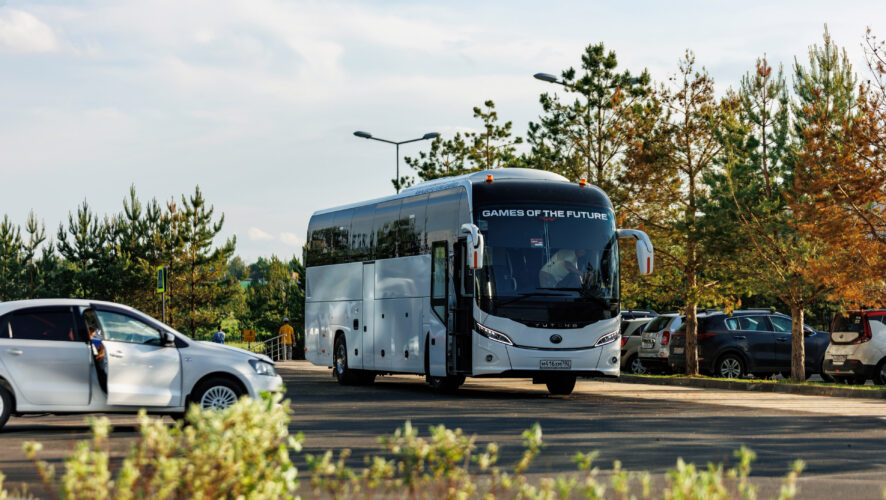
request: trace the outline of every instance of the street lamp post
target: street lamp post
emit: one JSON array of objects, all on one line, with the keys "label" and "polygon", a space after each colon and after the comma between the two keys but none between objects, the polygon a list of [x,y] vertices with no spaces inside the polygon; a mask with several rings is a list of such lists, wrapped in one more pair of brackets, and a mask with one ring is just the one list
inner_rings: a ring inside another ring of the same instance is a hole
[{"label": "street lamp post", "polygon": [[[533,77],[544,82],[557,84],[584,94],[587,99],[587,120],[590,124],[591,108],[591,101],[590,90],[583,92],[574,85],[560,80],[556,76],[545,73],[535,73]],[[587,173],[588,179],[591,179],[591,156],[589,151],[587,158]],[[629,85],[633,85],[641,83],[641,78],[633,77],[628,82]],[[616,88],[620,85],[609,86],[608,88]],[[587,146],[590,149],[590,145]]]},{"label": "street lamp post", "polygon": [[354,135],[361,138],[370,139],[395,145],[396,153],[396,192],[399,193],[399,183],[400,179],[399,174],[399,145],[424,140],[434,139],[438,137],[440,133],[433,132],[429,132],[418,138],[398,142],[375,137],[370,134],[370,133],[362,131],[355,131]]}]

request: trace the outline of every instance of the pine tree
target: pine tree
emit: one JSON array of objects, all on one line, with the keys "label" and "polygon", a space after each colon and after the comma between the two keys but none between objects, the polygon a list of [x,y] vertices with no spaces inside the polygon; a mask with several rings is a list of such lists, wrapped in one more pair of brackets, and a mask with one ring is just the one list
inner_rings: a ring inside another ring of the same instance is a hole
[{"label": "pine tree", "polygon": [[21,229],[13,223],[5,214],[0,224],[0,301],[6,301],[24,298],[24,294],[26,287],[26,276],[25,245],[21,237]]},{"label": "pine tree", "polygon": [[233,296],[238,283],[227,275],[227,263],[235,250],[235,238],[228,239],[222,247],[213,247],[214,240],[223,227],[224,215],[214,220],[214,208],[207,205],[198,186],[191,197],[182,197],[182,209],[173,213],[173,233],[176,237],[175,259],[171,265],[169,275],[172,286],[168,297],[177,312],[176,325],[180,325],[187,334],[194,335],[201,329],[211,329],[220,319],[221,311]]},{"label": "pine tree", "polygon": [[572,179],[583,177],[608,192],[614,199],[618,209],[621,197],[616,192],[617,180],[621,172],[622,154],[629,141],[629,123],[631,113],[642,105],[649,92],[650,77],[645,70],[635,79],[629,71],[617,72],[618,62],[614,51],[606,51],[603,42],[587,46],[581,57],[580,71],[570,67],[561,73],[564,90],[576,98],[570,103],[563,102],[555,95],[543,93],[540,97],[543,113],[538,124],[530,123],[531,161],[539,167],[545,166]]}]

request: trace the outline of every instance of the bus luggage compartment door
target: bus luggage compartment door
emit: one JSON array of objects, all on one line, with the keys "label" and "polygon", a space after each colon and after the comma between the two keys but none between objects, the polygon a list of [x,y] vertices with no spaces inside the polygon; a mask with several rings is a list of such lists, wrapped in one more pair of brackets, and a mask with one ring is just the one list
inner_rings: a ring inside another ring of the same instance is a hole
[{"label": "bus luggage compartment door", "polygon": [[375,263],[365,263],[363,266],[362,320],[359,328],[362,344],[360,351],[362,360],[362,368],[371,370],[375,368],[375,348],[374,344],[375,328],[374,316],[375,312]]}]

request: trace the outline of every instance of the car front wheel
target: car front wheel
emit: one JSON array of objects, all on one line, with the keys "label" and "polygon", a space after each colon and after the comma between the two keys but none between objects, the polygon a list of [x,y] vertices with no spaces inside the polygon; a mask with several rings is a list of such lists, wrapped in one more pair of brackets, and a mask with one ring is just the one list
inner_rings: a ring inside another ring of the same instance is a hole
[{"label": "car front wheel", "polygon": [[243,394],[242,389],[232,382],[223,378],[213,378],[201,384],[199,388],[195,391],[193,401],[200,405],[201,410],[223,410],[231,406],[238,401]]},{"label": "car front wheel", "polygon": [[717,363],[716,375],[723,378],[741,378],[746,374],[743,361],[737,356],[733,354],[728,354],[730,355],[723,356]]},{"label": "car front wheel", "polygon": [[0,386],[0,429],[2,429],[9,417],[11,413],[12,409],[12,397],[6,388]]}]

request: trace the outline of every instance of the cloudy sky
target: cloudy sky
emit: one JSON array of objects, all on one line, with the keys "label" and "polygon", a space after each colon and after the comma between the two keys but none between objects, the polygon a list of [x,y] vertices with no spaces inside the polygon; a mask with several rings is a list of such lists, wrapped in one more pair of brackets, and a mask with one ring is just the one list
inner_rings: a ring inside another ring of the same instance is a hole
[{"label": "cloudy sky", "polygon": [[[248,262],[261,255],[299,253],[310,214],[317,209],[390,194],[395,160],[393,146],[353,137],[354,130],[367,130],[377,136],[402,141],[434,130],[445,135],[474,126],[471,107],[494,98],[501,118],[513,121],[519,135],[538,114],[537,95],[551,87],[530,77],[535,72],[555,73],[577,63],[586,44],[602,41],[617,52],[621,66],[637,72],[645,67],[660,81],[673,72],[683,51],[691,47],[722,89],[735,84],[764,51],[773,65],[805,57],[809,45],[819,41],[825,22],[837,42],[846,47],[860,74],[865,75],[860,44],[866,25],[886,37],[886,1],[711,2],[678,2],[368,1],[271,1],[0,1],[0,210],[21,225],[31,209],[47,224],[50,234],[84,198],[100,213],[118,212],[128,187],[134,183],[141,197],[165,200],[200,187],[210,202],[226,216],[225,235],[238,237],[238,251]],[[405,145],[400,153],[411,156],[427,144]]]}]

